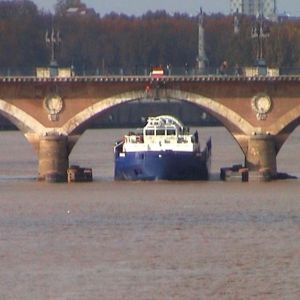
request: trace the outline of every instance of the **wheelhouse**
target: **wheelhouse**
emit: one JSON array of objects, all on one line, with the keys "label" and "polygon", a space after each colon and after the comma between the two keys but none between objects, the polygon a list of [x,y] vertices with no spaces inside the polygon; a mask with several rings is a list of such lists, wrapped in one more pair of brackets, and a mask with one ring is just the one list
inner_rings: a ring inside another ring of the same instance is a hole
[{"label": "wheelhouse", "polygon": [[172,136],[177,137],[180,135],[184,134],[184,132],[189,130],[185,130],[185,128],[179,121],[174,118],[170,116],[161,116],[157,117],[150,117],[146,126],[144,127],[143,132],[144,137],[151,136]]}]

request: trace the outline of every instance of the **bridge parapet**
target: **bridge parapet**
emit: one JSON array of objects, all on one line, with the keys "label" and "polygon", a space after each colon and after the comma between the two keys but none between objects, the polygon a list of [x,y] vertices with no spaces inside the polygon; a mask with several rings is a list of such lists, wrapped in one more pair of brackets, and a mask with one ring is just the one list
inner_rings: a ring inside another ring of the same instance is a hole
[{"label": "bridge parapet", "polygon": [[127,76],[119,75],[110,75],[108,76],[83,76],[61,77],[51,77],[21,76],[6,76],[0,77],[0,83],[24,83],[28,82],[33,83],[56,83],[73,82],[71,83],[80,82],[105,82],[109,83],[116,82],[128,82],[126,83],[135,82],[294,82],[292,81],[299,82],[300,80],[300,75],[292,75],[270,76],[238,76],[216,75],[179,75],[163,76],[154,78],[150,76],[126,75]]}]

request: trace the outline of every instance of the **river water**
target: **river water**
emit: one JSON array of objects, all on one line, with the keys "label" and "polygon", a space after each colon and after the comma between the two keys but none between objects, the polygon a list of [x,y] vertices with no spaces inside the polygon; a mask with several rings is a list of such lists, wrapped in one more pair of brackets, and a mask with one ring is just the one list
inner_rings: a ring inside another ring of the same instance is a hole
[{"label": "river water", "polygon": [[[223,127],[198,129],[203,141],[211,135],[213,144],[213,178],[207,182],[113,182],[113,142],[128,130],[88,130],[77,143],[70,157],[70,163],[93,168],[94,183],[51,184],[34,181],[37,174],[37,159],[32,149],[20,132],[0,132],[0,299],[79,299],[139,299],[300,299],[300,180],[293,180],[259,183],[223,182],[219,180],[218,174],[221,167],[243,162],[243,157],[239,148]],[[296,130],[290,137],[278,156],[278,171],[300,176],[299,146],[300,130]]]}]

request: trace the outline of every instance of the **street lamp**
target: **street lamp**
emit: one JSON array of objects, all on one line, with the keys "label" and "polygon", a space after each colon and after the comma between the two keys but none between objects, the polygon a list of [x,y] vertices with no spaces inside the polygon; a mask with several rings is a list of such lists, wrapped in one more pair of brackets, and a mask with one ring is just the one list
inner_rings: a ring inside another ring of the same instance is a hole
[{"label": "street lamp", "polygon": [[50,71],[50,76],[57,76],[58,74],[58,64],[55,57],[56,51],[62,40],[61,39],[60,33],[57,29],[56,32],[52,26],[52,28],[51,33],[47,31],[46,30],[45,39],[46,44],[51,50],[51,58],[49,67]]},{"label": "street lamp", "polygon": [[[257,43],[256,63],[260,71],[265,72],[266,72],[266,64],[264,56],[264,40],[268,38],[270,34],[270,32],[269,28],[265,26],[264,20],[262,14],[261,13],[258,19],[256,19],[256,20],[252,27],[251,32],[251,38],[256,39]],[[266,75],[264,74],[259,74],[262,75]]]}]

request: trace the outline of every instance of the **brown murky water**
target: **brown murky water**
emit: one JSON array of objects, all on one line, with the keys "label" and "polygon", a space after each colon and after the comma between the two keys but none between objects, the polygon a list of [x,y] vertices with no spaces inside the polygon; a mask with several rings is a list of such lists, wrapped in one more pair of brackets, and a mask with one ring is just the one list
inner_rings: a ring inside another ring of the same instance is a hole
[{"label": "brown murky water", "polygon": [[[35,181],[37,161],[31,148],[19,132],[0,132],[1,143],[0,152],[0,299],[112,299],[150,299],[300,299],[300,180],[291,180],[268,183],[250,183],[222,182],[218,180],[218,172],[221,167],[243,162],[243,158],[238,147],[223,128],[206,128],[198,130],[206,137],[211,134],[213,142],[213,179],[208,182],[113,182],[112,148],[115,140],[121,135],[122,130],[101,130],[87,131],[76,146],[71,156],[71,163],[93,168],[95,181],[91,183],[71,184],[48,184]],[[299,148],[300,134],[299,129],[291,136],[278,157],[278,170],[300,176]]]}]

